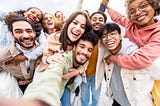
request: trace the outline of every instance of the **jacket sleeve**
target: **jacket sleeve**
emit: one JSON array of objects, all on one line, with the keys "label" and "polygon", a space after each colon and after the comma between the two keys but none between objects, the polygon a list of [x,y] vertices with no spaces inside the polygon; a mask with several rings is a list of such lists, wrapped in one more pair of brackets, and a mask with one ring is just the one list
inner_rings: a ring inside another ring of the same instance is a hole
[{"label": "jacket sleeve", "polygon": [[126,28],[127,26],[131,24],[131,21],[124,15],[123,15],[109,7],[107,9],[110,16],[113,21],[117,23]]},{"label": "jacket sleeve", "polygon": [[130,55],[119,55],[111,56],[111,60],[115,63],[119,65],[120,67],[125,68],[131,70],[137,70],[144,69],[152,65],[155,60],[159,57],[160,57],[160,32],[153,32],[154,34],[154,36],[152,36],[145,46],[141,47],[134,53]]}]

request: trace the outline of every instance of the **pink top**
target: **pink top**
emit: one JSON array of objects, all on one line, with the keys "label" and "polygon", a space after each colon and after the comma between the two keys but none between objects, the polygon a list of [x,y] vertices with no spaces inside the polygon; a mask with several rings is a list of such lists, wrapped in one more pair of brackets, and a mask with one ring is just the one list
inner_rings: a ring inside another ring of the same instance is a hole
[{"label": "pink top", "polygon": [[154,24],[144,27],[140,29],[137,29],[136,25],[129,20],[126,16],[124,16],[110,8],[108,8],[108,12],[110,15],[112,20],[118,23],[124,27],[126,28],[126,33],[125,37],[128,37],[129,39],[140,47],[134,54],[128,55],[119,55],[111,56],[111,60],[115,63],[116,63],[120,66],[124,68],[126,68],[132,70],[138,70],[146,68],[151,65],[156,58],[160,56],[160,21],[159,21]]}]

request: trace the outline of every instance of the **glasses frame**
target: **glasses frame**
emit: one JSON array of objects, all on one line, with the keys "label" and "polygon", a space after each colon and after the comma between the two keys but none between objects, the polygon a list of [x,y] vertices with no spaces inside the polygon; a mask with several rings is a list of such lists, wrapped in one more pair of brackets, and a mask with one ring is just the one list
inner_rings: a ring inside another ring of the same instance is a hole
[{"label": "glasses frame", "polygon": [[108,39],[108,37],[113,38],[114,38],[119,34],[118,31],[114,30],[116,31],[109,32],[111,33],[106,33],[102,35],[101,39],[104,40]]},{"label": "glasses frame", "polygon": [[[129,10],[129,14],[132,18],[133,17],[136,15],[137,11],[141,11],[141,12],[145,10],[150,4],[151,3],[143,2],[137,6],[139,7],[137,8],[133,8]],[[131,13],[131,11],[132,11],[132,12]]]}]

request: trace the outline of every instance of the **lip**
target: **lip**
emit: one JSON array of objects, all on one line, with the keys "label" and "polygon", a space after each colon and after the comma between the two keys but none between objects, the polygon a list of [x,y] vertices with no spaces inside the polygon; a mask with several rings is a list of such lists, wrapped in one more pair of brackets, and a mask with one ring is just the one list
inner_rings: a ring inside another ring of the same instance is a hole
[{"label": "lip", "polygon": [[79,35],[78,31],[71,31],[72,35],[76,36],[77,38],[80,34]]},{"label": "lip", "polygon": [[36,23],[35,22],[34,16],[30,15],[29,16],[27,19],[29,19],[32,23]]},{"label": "lip", "polygon": [[115,43],[114,41],[109,41],[111,42],[107,42],[106,45],[109,47],[113,47]]},{"label": "lip", "polygon": [[138,16],[136,19],[136,21],[140,21],[144,20],[147,15],[148,14],[143,14],[145,15]]},{"label": "lip", "polygon": [[80,59],[82,60],[86,60],[87,59],[85,55],[81,54],[79,54]]}]

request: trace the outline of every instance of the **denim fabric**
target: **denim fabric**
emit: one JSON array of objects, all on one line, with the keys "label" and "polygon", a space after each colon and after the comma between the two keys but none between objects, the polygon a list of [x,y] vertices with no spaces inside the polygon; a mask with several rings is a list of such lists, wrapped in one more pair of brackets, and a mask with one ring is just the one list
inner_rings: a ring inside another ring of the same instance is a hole
[{"label": "denim fabric", "polygon": [[71,94],[70,96],[71,93],[69,88],[65,86],[64,92],[60,100],[62,105],[63,106],[71,106],[71,100],[70,98]]},{"label": "denim fabric", "polygon": [[[95,88],[95,76],[87,76],[86,79],[87,79],[87,83],[83,82],[82,81],[81,88],[81,92],[82,90],[81,95],[81,105],[84,106],[98,106],[99,98],[100,98],[101,88],[101,84],[100,86],[96,91]],[[92,101],[90,103],[90,98]],[[91,94],[91,98],[90,97]]]}]

